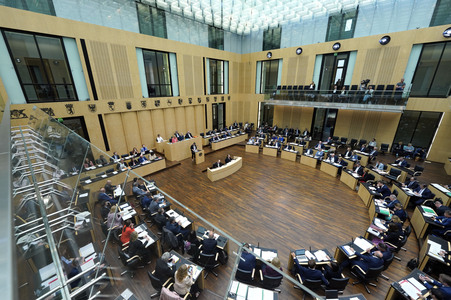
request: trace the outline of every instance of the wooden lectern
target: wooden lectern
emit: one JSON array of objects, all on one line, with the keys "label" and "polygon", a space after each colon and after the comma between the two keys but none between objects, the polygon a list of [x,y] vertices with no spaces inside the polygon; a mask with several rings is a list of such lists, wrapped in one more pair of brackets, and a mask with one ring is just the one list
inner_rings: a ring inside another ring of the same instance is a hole
[{"label": "wooden lectern", "polygon": [[204,150],[200,150],[195,153],[195,160],[196,164],[199,164],[204,162],[205,160]]}]

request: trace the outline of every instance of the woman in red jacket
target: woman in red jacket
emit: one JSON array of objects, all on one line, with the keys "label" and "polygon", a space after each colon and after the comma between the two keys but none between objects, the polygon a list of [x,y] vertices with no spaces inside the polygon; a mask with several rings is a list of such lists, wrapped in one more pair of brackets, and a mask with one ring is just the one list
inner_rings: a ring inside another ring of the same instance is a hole
[{"label": "woman in red jacket", "polygon": [[131,233],[135,231],[134,230],[133,224],[130,219],[126,221],[122,229],[122,234],[120,239],[122,244],[125,244],[129,242]]}]

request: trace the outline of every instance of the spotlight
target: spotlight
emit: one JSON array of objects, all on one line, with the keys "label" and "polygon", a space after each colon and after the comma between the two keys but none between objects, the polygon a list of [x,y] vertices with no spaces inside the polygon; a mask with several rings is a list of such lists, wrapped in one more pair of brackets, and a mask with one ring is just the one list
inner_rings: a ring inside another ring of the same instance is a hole
[{"label": "spotlight", "polygon": [[336,43],[332,46],[333,50],[337,51],[338,50],[340,49],[341,45],[338,41],[337,43]]},{"label": "spotlight", "polygon": [[391,40],[390,36],[386,35],[388,36],[383,36],[379,41],[380,44],[383,45],[387,45],[390,41]]},{"label": "spotlight", "polygon": [[301,54],[303,50],[302,49],[301,47],[300,47],[296,49],[296,54],[299,55]]},{"label": "spotlight", "polygon": [[451,36],[451,27],[447,28],[443,33],[443,36],[446,38],[450,38]]},{"label": "spotlight", "polygon": [[270,52],[268,52],[266,56],[267,56],[268,60],[269,59],[272,57],[272,53]]}]

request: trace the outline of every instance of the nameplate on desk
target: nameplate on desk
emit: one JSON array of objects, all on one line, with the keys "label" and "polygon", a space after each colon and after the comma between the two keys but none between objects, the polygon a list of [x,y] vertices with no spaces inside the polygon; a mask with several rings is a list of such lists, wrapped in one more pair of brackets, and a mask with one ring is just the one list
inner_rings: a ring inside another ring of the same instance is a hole
[{"label": "nameplate on desk", "polygon": [[82,193],[84,194],[80,194],[79,197],[80,198],[87,197],[88,195],[88,193]]},{"label": "nameplate on desk", "polygon": [[88,184],[92,182],[89,178],[89,180],[87,180],[83,183]]},{"label": "nameplate on desk", "polygon": [[105,174],[100,177],[105,178],[108,176]]}]

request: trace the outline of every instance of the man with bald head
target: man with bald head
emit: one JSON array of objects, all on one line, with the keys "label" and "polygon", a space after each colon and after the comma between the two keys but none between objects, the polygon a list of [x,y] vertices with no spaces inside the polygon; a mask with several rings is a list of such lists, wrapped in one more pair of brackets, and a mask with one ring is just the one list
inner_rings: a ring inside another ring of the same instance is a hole
[{"label": "man with bald head", "polygon": [[114,198],[110,196],[106,193],[105,188],[101,188],[99,192],[98,197],[99,202],[107,201],[110,202],[111,205],[113,205],[117,204],[117,202]]}]

